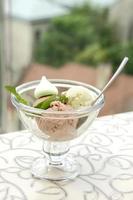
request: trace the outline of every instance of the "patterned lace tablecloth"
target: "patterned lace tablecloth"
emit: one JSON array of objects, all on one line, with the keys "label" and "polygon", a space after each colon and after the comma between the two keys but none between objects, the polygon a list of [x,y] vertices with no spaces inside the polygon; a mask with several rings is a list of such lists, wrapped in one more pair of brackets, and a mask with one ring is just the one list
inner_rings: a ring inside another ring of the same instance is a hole
[{"label": "patterned lace tablecloth", "polygon": [[33,160],[38,156],[42,155],[40,150],[42,149],[43,142],[27,131],[23,131],[5,134],[0,135],[0,200],[73,200],[133,200],[133,112],[126,113],[98,118],[88,130],[87,129],[88,135],[82,144],[72,147],[72,151],[80,163],[81,167],[81,175],[74,180],[67,182],[52,182],[44,180],[40,180],[33,178],[30,172],[30,167]]}]

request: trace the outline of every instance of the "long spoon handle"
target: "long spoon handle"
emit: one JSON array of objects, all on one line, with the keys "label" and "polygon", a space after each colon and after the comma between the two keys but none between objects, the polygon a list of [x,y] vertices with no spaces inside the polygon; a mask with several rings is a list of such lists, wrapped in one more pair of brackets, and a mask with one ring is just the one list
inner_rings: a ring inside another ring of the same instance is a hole
[{"label": "long spoon handle", "polygon": [[128,57],[125,57],[122,61],[120,65],[112,77],[104,87],[101,92],[97,97],[92,103],[93,106],[99,98],[105,91],[106,89],[107,91],[107,89],[118,76],[123,69],[127,63],[128,61]]}]

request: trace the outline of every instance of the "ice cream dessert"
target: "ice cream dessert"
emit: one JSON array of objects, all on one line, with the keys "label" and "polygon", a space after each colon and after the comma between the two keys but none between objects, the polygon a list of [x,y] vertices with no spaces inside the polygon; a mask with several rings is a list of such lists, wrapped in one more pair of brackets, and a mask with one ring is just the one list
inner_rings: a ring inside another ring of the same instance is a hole
[{"label": "ice cream dessert", "polygon": [[[72,150],[70,157],[67,153],[70,147],[78,143],[90,132],[88,128],[97,116],[100,110],[104,104],[104,96],[102,95],[94,105],[90,103],[100,94],[100,90],[90,85],[84,83],[71,80],[59,79],[55,79],[47,80],[46,77],[42,77],[42,81],[38,80],[28,82],[15,87],[7,85],[6,88],[11,94],[11,99],[12,103],[16,108],[19,114],[19,116],[24,125],[30,132],[43,139],[43,151],[46,156],[42,156],[34,161],[32,165],[32,174],[36,177],[42,179],[52,180],[56,181],[59,180],[63,181],[72,179],[78,175],[80,171],[80,167],[79,166],[74,159],[74,155]],[[31,139],[36,140],[36,138],[31,137]]]},{"label": "ice cream dessert", "polygon": [[[81,86],[85,84],[76,83],[76,84],[71,83],[67,84],[68,80],[59,82],[56,85],[56,82],[50,82],[44,75],[39,83],[39,80],[35,87],[29,87],[28,92],[24,92],[25,88],[22,93],[14,87],[10,86],[6,86],[6,89],[14,95],[16,99],[20,104],[25,104],[29,108],[26,107],[26,111],[20,112],[21,117],[24,119],[24,123],[30,128],[32,123],[32,130],[34,128],[36,134],[40,137],[42,137],[48,140],[55,141],[63,141],[72,139],[79,136],[87,127],[94,119],[98,115],[98,110],[90,111],[86,111],[91,105],[91,103],[96,97],[96,92],[93,92],[93,89],[89,89],[88,85]],[[29,96],[32,97],[32,101],[28,100]],[[23,92],[26,95],[28,96],[23,96]],[[32,107],[30,111],[29,112],[30,107]]]},{"label": "ice cream dessert", "polygon": [[[79,121],[79,118],[73,118],[70,113],[70,117],[65,118],[65,116],[61,118],[58,118],[55,113],[58,112],[68,112],[73,111],[79,109],[81,109],[86,106],[90,106],[94,98],[95,98],[90,91],[86,88],[82,86],[74,86],[64,91],[63,92],[58,90],[49,80],[48,81],[44,75],[42,79],[38,85],[35,89],[34,93],[34,97],[36,98],[35,102],[33,103],[33,107],[43,109],[47,111],[51,111],[52,113],[52,117],[47,117],[45,114],[41,117],[37,117],[36,120],[37,125],[40,131],[45,134],[49,136],[49,139],[54,140],[66,140],[74,138],[77,132],[77,126],[86,120],[86,117]],[[43,134],[40,135],[43,136]]]}]

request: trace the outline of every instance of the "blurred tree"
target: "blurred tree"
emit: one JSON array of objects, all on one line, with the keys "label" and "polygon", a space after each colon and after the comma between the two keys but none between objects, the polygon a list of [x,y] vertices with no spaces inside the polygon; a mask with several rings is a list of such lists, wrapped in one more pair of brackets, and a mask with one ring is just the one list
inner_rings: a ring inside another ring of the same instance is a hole
[{"label": "blurred tree", "polygon": [[36,46],[34,53],[35,60],[40,63],[50,64],[54,67],[59,67],[68,62],[77,62],[95,66],[102,63],[109,62],[113,64],[113,66],[117,66],[125,55],[131,57],[127,67],[125,71],[127,73],[133,74],[133,69],[132,65],[133,61],[132,50],[131,50],[133,45],[129,44],[123,45],[119,43],[118,38],[114,32],[114,25],[111,25],[108,20],[108,10],[104,8],[98,9],[100,8],[93,7],[87,4],[81,7],[72,8],[69,13],[63,16],[57,17],[53,19],[50,23],[48,31],[44,35],[43,39]]},{"label": "blurred tree", "polygon": [[[67,15],[55,18],[51,21],[48,31],[45,33],[44,37],[35,50],[35,57],[36,61],[41,63],[45,63],[58,67],[69,61],[73,61],[77,60],[78,54],[79,54],[87,48],[94,43],[100,48],[100,46],[107,46],[111,44],[110,38],[104,36],[106,35],[110,35],[111,29],[107,22],[107,11],[105,10],[100,10],[92,7],[88,5],[84,5],[83,7],[73,8],[69,14]],[[86,63],[88,63],[89,63],[89,59],[88,57],[88,62],[86,59]],[[96,63],[96,60],[93,62]],[[103,51],[102,48],[101,51]],[[80,58],[79,61],[80,63]],[[97,62],[99,61],[98,59]]]},{"label": "blurred tree", "polygon": [[75,58],[76,61],[84,64],[88,64],[92,65],[96,67],[98,64],[102,64],[103,63],[108,62],[107,50],[100,46],[99,43],[96,43],[92,44],[86,47],[83,51],[79,52]]},{"label": "blurred tree", "polygon": [[109,55],[111,62],[112,60],[113,68],[114,72],[118,66],[119,65],[121,60],[126,56],[130,57],[129,58],[128,64],[127,65],[124,69],[124,72],[128,74],[133,75],[133,42],[129,43],[128,42],[126,43],[119,43],[113,46],[108,49],[108,57]]}]

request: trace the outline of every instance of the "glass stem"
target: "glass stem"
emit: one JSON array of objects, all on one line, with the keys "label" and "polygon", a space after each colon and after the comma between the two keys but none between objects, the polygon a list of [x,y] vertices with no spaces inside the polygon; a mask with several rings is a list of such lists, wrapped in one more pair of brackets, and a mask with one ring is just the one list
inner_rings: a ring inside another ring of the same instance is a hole
[{"label": "glass stem", "polygon": [[61,165],[63,164],[63,160],[64,160],[66,156],[68,151],[69,151],[69,147],[68,142],[56,142],[48,141],[44,141],[43,150],[45,154],[46,158],[47,157],[49,164],[54,165]]}]

